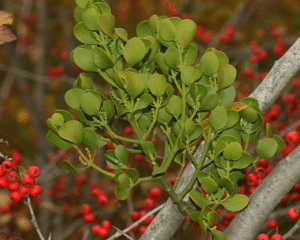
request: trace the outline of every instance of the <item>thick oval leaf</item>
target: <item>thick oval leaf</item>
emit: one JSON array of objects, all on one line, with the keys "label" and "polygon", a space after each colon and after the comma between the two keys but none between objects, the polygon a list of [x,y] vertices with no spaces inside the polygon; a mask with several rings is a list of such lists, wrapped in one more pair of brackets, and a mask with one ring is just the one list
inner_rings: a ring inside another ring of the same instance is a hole
[{"label": "thick oval leaf", "polygon": [[198,191],[197,190],[193,190],[189,192],[189,195],[194,202],[201,208],[203,208],[210,205],[213,202],[209,200],[205,197]]},{"label": "thick oval leaf", "polygon": [[94,0],[95,4],[94,2],[94,7],[95,5],[101,14],[111,13],[111,10],[108,4],[108,3],[103,0]]},{"label": "thick oval leaf", "polygon": [[237,124],[240,119],[240,118],[239,114],[235,111],[230,109],[228,111],[227,109],[228,120],[226,126],[223,128],[227,129],[225,128],[231,128]]},{"label": "thick oval leaf", "polygon": [[92,129],[87,127],[85,128],[84,129],[84,133],[83,144],[87,146],[93,153],[94,155],[97,149],[98,142],[98,138],[96,132]]},{"label": "thick oval leaf", "polygon": [[126,44],[124,48],[124,53],[123,51],[124,57],[125,59],[128,64],[132,66],[141,61],[144,57],[146,53],[146,49],[144,44],[142,40],[140,38],[134,37],[135,38],[131,38]]},{"label": "thick oval leaf", "polygon": [[166,41],[173,41],[175,38],[175,27],[173,23],[168,19],[161,19],[158,24],[158,29],[157,27],[158,32],[157,32],[159,37]]},{"label": "thick oval leaf", "polygon": [[155,74],[152,75],[149,81],[149,88],[152,94],[156,96],[161,96],[165,93],[166,89],[167,81],[166,82],[166,77],[164,75],[155,73]]},{"label": "thick oval leaf", "polygon": [[232,86],[229,87],[224,89],[218,92],[219,97],[221,101],[220,107],[221,106],[225,106],[223,107],[228,108],[234,101],[236,95],[236,91],[234,87]]},{"label": "thick oval leaf", "polygon": [[75,0],[76,3],[79,7],[84,9],[85,8],[87,3],[89,0]]},{"label": "thick oval leaf", "polygon": [[240,144],[236,142],[232,142],[228,144],[227,144],[223,152],[223,155],[226,159],[231,160],[237,160],[241,158],[243,154],[243,150],[241,144]]},{"label": "thick oval leaf", "polygon": [[121,200],[125,200],[130,194],[131,188],[116,186],[115,190],[115,194],[118,199]]},{"label": "thick oval leaf", "polygon": [[128,40],[128,34],[126,30],[127,29],[121,28],[115,28],[115,32],[117,36],[118,36],[123,40],[127,42]]},{"label": "thick oval leaf", "polygon": [[82,93],[83,95],[84,91],[84,90],[78,88],[74,88],[67,91],[64,96],[65,101],[68,106],[74,109],[80,109],[80,98]]},{"label": "thick oval leaf", "polygon": [[190,20],[191,19],[187,19],[180,21],[176,26],[176,38],[178,42],[183,48],[187,48],[191,42],[192,42],[197,31],[197,26],[194,21]]},{"label": "thick oval leaf", "polygon": [[179,54],[178,50],[174,47],[171,47],[167,49],[164,55],[164,61],[168,67],[173,68],[171,69],[176,69],[179,63]]},{"label": "thick oval leaf", "polygon": [[255,109],[259,109],[259,103],[257,99],[250,97],[245,97],[247,98],[243,98],[240,102],[244,103],[244,104],[248,105],[253,108]]},{"label": "thick oval leaf", "polygon": [[82,16],[82,20],[87,29],[92,30],[98,30],[99,28],[98,21],[97,21],[100,15],[96,8],[92,7],[93,8],[88,8],[83,11]]},{"label": "thick oval leaf", "polygon": [[166,106],[168,112],[174,116],[176,117],[180,117],[179,116],[182,112],[182,101],[180,97],[175,95],[174,95],[169,99],[169,103]]},{"label": "thick oval leaf", "polygon": [[51,118],[56,126],[62,126],[64,123],[64,118],[61,114],[57,113],[54,113],[51,117]]},{"label": "thick oval leaf", "polygon": [[280,136],[276,135],[273,134],[273,139],[277,142],[278,146],[276,153],[276,154],[282,151],[285,146],[285,142],[284,141]]},{"label": "thick oval leaf", "polygon": [[127,172],[129,175],[133,183],[137,181],[139,178],[139,173],[136,169],[132,168],[131,168],[127,170]]},{"label": "thick oval leaf", "polygon": [[247,167],[253,163],[253,159],[252,155],[248,154],[250,153],[243,152],[243,153],[242,157],[238,160],[233,162],[232,168],[237,169],[243,169]]},{"label": "thick oval leaf", "polygon": [[205,192],[209,193],[213,193],[217,191],[218,191],[219,188],[217,182],[216,184],[215,180],[209,177],[203,177],[205,178],[200,178],[199,181],[201,184],[201,185]]},{"label": "thick oval leaf", "polygon": [[222,177],[219,181],[219,186],[222,187],[226,188],[226,190],[230,193],[233,189],[233,182],[229,179],[226,177]]},{"label": "thick oval leaf", "polygon": [[82,168],[77,168],[73,167],[73,166],[69,161],[65,160],[63,160],[63,164],[64,168],[68,171],[77,172],[81,172],[85,171],[88,167],[89,166]]},{"label": "thick oval leaf", "polygon": [[158,122],[163,124],[168,123],[170,122],[173,117],[171,114],[170,115],[166,109],[166,107],[162,107],[164,108],[160,108],[158,112],[157,120]]},{"label": "thick oval leaf", "polygon": [[215,240],[226,240],[226,235],[222,232],[218,230],[211,230],[211,231],[213,235]]},{"label": "thick oval leaf", "polygon": [[81,42],[85,44],[99,44],[99,43],[96,39],[93,33],[85,27],[85,25],[81,22],[76,25],[75,26],[73,29],[74,36]]},{"label": "thick oval leaf", "polygon": [[196,125],[194,130],[192,134],[189,136],[189,140],[191,141],[196,139],[200,137],[202,135],[203,131],[202,127],[200,125]]},{"label": "thick oval leaf", "polygon": [[198,54],[198,49],[197,45],[196,45],[192,43],[191,43],[187,50],[186,50],[185,54],[187,58],[186,62],[186,66],[187,65],[189,66],[194,64]]},{"label": "thick oval leaf", "polygon": [[229,64],[221,64],[219,67],[217,74],[218,74],[218,80],[219,90],[221,90],[228,87],[232,85],[236,77],[236,70],[234,66]]},{"label": "thick oval leaf", "polygon": [[146,141],[142,143],[142,148],[144,153],[148,156],[150,156],[150,154],[154,154],[156,151],[156,150],[153,143],[149,141]]},{"label": "thick oval leaf", "polygon": [[67,111],[65,110],[61,110],[58,109],[54,111],[56,112],[54,113],[58,113],[62,115],[64,119],[64,121],[74,120],[73,119],[73,118],[71,114]]},{"label": "thick oval leaf", "polygon": [[136,32],[137,36],[140,38],[141,38],[145,37],[149,35],[152,36],[153,34],[153,33],[150,28],[149,24],[149,20],[146,20],[141,22],[137,25]]},{"label": "thick oval leaf", "polygon": [[192,135],[194,133],[195,129],[195,125],[194,121],[189,118],[188,118],[185,123],[185,133],[188,135]]},{"label": "thick oval leaf", "polygon": [[248,205],[249,199],[248,197],[242,194],[237,194],[230,198],[229,198],[222,203],[222,204],[225,208],[226,209],[233,212],[235,211],[239,211],[243,209]]},{"label": "thick oval leaf", "polygon": [[93,58],[93,51],[90,45],[81,45],[73,50],[73,57],[74,61],[81,69],[85,71],[89,71],[98,72],[97,67],[94,63]]},{"label": "thick oval leaf", "polygon": [[140,73],[136,73],[131,71],[127,71],[124,73],[125,77],[125,86],[126,90],[129,95],[130,96],[134,98],[141,94],[144,91],[145,85],[144,75]]},{"label": "thick oval leaf", "polygon": [[95,115],[99,112],[101,103],[101,98],[98,97],[94,94],[90,92],[86,92],[82,94],[81,93],[80,102],[80,107],[83,111],[85,113],[88,115]]},{"label": "thick oval leaf", "polygon": [[139,104],[136,110],[138,110],[143,109],[147,107],[153,102],[153,98],[152,95],[148,94],[144,94],[138,99],[140,99]]},{"label": "thick oval leaf", "polygon": [[217,55],[219,59],[220,64],[229,64],[229,60],[227,56],[224,52],[220,51],[217,51]]},{"label": "thick oval leaf", "polygon": [[218,71],[219,67],[219,60],[217,56],[212,52],[207,52],[201,57],[200,61],[200,65],[203,71],[203,73],[209,76],[212,76]]},{"label": "thick oval leaf", "polygon": [[113,101],[111,100],[105,100],[103,103],[103,107],[107,115],[109,120],[112,119],[112,118],[115,114],[115,110]]},{"label": "thick oval leaf", "polygon": [[151,118],[149,114],[142,114],[139,118],[137,122],[138,122],[138,126],[144,131],[147,130],[150,125],[152,121],[151,122]]},{"label": "thick oval leaf", "polygon": [[[90,89],[88,90],[93,90],[95,87],[91,78],[85,73],[80,73],[80,74],[76,81],[77,82],[77,86],[75,87],[82,88],[83,90]],[[73,88],[75,88],[74,85]]]},{"label": "thick oval leaf", "polygon": [[71,121],[66,122],[63,126],[58,129],[58,133],[60,137],[73,143],[77,145],[77,146],[81,144],[83,140],[84,134],[83,126],[79,121],[73,120],[69,120]]},{"label": "thick oval leaf", "polygon": [[209,123],[212,128],[216,131],[217,131],[225,127],[227,123],[228,119],[228,116],[225,108],[223,107],[217,107],[216,109],[212,110],[211,115],[209,117]]},{"label": "thick oval leaf", "polygon": [[112,37],[114,28],[115,26],[115,18],[112,14],[108,13],[104,13],[106,14],[101,14],[98,19],[98,24],[105,34],[106,34],[110,37]]},{"label": "thick oval leaf", "polygon": [[164,58],[164,54],[162,53],[157,53],[155,56],[155,61],[161,70],[164,75],[168,75],[169,68],[167,64],[165,62]]},{"label": "thick oval leaf", "polygon": [[196,69],[195,71],[194,67],[190,66],[187,66],[183,68],[181,74],[181,79],[182,83],[183,83],[188,86],[190,86],[196,79]]},{"label": "thick oval leaf", "polygon": [[256,152],[260,158],[267,159],[268,159],[275,155],[276,151],[277,153],[278,146],[277,141],[272,138],[265,138],[261,140],[260,140],[257,145],[256,148]]},{"label": "thick oval leaf", "polygon": [[57,134],[50,130],[46,135],[47,138],[49,142],[50,142],[59,148],[65,150],[67,150],[73,147],[75,145],[69,142],[65,141],[58,136]]},{"label": "thick oval leaf", "polygon": [[251,107],[247,107],[247,108],[241,111],[241,116],[244,120],[252,123],[256,121],[258,117],[258,115],[256,111]]},{"label": "thick oval leaf", "polygon": [[157,31],[157,25],[159,21],[159,19],[157,15],[152,15],[149,20],[149,26],[152,32],[156,33]]},{"label": "thick oval leaf", "polygon": [[204,110],[211,110],[213,109],[218,105],[219,101],[219,96],[216,94],[207,94],[209,95],[205,96],[202,102],[201,109]]},{"label": "thick oval leaf", "polygon": [[103,49],[99,47],[95,47],[93,50],[93,60],[95,65],[101,69],[105,69],[110,68],[114,66],[114,64],[112,60]]},{"label": "thick oval leaf", "polygon": [[129,164],[128,163],[129,155],[128,149],[124,146],[122,145],[118,145],[117,147],[116,145],[115,151],[115,155],[119,161],[120,161],[125,165]]}]

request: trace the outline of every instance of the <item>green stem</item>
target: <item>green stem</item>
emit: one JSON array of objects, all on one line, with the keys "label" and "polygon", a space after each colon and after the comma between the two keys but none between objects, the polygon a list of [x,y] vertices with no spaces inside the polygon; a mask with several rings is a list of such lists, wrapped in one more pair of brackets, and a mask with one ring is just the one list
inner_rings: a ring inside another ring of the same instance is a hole
[{"label": "green stem", "polygon": [[134,117],[132,113],[128,113],[127,115],[128,115],[129,122],[135,133],[138,138],[138,143],[142,144],[144,141],[138,126],[136,120],[135,122]]},{"label": "green stem", "polygon": [[192,155],[191,151],[189,147],[189,144],[185,145],[187,146],[187,152],[195,168],[197,168],[197,164],[198,165],[194,157],[193,158],[193,153]]},{"label": "green stem", "polygon": [[140,178],[134,183],[134,186],[138,185],[139,183],[146,182],[150,181],[157,180],[157,178],[154,178],[151,176],[148,177]]},{"label": "green stem", "polygon": [[149,135],[152,131],[154,126],[155,126],[158,114],[158,111],[161,104],[161,102],[159,101],[156,106],[156,107],[154,115],[153,120],[146,133],[144,134],[143,139],[146,140]]},{"label": "green stem", "polygon": [[204,149],[201,156],[196,169],[193,175],[191,180],[190,181],[186,186],[184,190],[179,194],[179,198],[181,199],[185,198],[184,197],[190,190],[193,186],[197,178],[198,172],[202,169],[203,165],[203,163],[207,155],[208,150],[211,142],[210,138],[211,136],[211,127],[208,127],[208,132],[207,137],[205,141],[205,144]]},{"label": "green stem", "polygon": [[214,205],[211,209],[213,210],[217,208],[220,202],[221,201],[224,194],[226,190],[227,189],[223,188],[219,198],[217,200]]},{"label": "green stem", "polygon": [[103,126],[106,128],[111,135],[111,137],[117,139],[121,141],[132,143],[136,143],[135,144],[139,143],[139,141],[134,139],[127,138],[117,135],[108,125],[104,124]]},{"label": "green stem", "polygon": [[180,170],[175,183],[174,184],[173,189],[175,190],[176,189],[179,182],[179,180],[181,177],[182,173],[184,169],[185,161],[185,154],[187,153],[183,152],[183,158]]}]

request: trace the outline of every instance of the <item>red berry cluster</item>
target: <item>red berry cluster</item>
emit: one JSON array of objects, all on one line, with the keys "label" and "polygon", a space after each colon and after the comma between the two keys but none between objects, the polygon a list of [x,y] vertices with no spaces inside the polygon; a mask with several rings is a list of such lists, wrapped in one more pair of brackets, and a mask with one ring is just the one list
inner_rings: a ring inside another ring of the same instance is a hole
[{"label": "red berry cluster", "polygon": [[39,196],[41,195],[42,191],[42,187],[36,184],[36,178],[40,176],[41,172],[39,167],[35,166],[31,166],[27,171],[28,175],[24,176],[20,175],[21,177],[20,181],[17,180],[19,175],[17,171],[17,166],[22,161],[22,157],[18,150],[14,150],[12,153],[12,159],[3,161],[0,166],[0,186],[2,189],[6,189],[10,191],[10,205],[14,205],[24,199],[31,197],[36,200],[40,200]]},{"label": "red berry cluster", "polygon": [[222,34],[221,33],[218,37],[218,41],[226,44],[232,43],[231,42],[235,34],[235,29],[233,25],[231,24],[233,23],[228,23],[226,26],[226,32]]},{"label": "red berry cluster", "polygon": [[261,234],[255,239],[258,240],[283,240],[283,239],[282,235],[281,235],[277,233],[275,234],[273,234],[271,238],[266,234]]},{"label": "red berry cluster", "polygon": [[200,39],[202,40],[204,44],[206,44],[210,42],[212,37],[211,31],[207,29],[203,29],[205,28],[201,25],[198,25],[197,27],[197,31],[195,37],[196,39]]},{"label": "red berry cluster", "polygon": [[266,50],[264,50],[259,46],[257,41],[251,41],[250,46],[253,52],[253,54],[249,56],[249,61],[253,63],[259,62],[265,60],[267,58],[268,54]]}]

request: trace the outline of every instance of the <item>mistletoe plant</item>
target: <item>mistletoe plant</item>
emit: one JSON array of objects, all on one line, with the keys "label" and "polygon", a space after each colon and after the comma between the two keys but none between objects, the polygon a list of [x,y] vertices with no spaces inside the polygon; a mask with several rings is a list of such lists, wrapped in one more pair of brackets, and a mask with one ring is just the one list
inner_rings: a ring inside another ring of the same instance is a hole
[{"label": "mistletoe plant", "polygon": [[[239,211],[248,205],[248,197],[237,193],[238,187],[237,183],[242,177],[242,170],[254,163],[260,158],[268,159],[283,149],[284,143],[280,137],[272,134],[271,125],[267,124],[266,137],[260,139],[259,135],[264,125],[258,102],[255,98],[245,98],[239,102],[234,102],[236,91],[232,85],[236,77],[236,69],[231,65],[225,53],[212,48],[207,49],[197,64],[198,48],[192,41],[196,33],[197,27],[193,20],[153,15],[150,19],[139,23],[136,30],[137,36],[129,39],[126,30],[122,28],[115,28],[115,19],[108,4],[102,0],[76,0],[77,5],[74,16],[77,23],[74,29],[74,35],[83,44],[73,50],[69,58],[84,71],[96,72],[111,86],[109,97],[95,87],[91,78],[86,73],[81,73],[75,82],[73,88],[67,91],[64,97],[68,106],[77,111],[77,121],[66,110],[58,110],[46,121],[50,130],[47,134],[48,140],[63,150],[75,148],[80,155],[79,159],[85,168],[74,168],[68,160],[63,163],[66,169],[79,172],[92,167],[119,183],[115,190],[116,197],[122,201],[129,196],[131,189],[139,183],[156,179],[160,180],[165,190],[181,212],[198,222],[205,235],[208,228],[216,239],[226,239],[225,235],[213,226],[215,220],[219,218],[215,210],[220,204],[230,211]],[[153,168],[151,176],[141,177],[136,169],[128,167],[129,153],[137,153],[145,156]],[[174,191],[183,170],[186,159],[190,160],[196,168],[191,180],[182,192],[178,194]],[[116,173],[109,172],[94,163],[96,151],[110,142],[115,144],[115,150],[107,150],[105,155],[107,163]],[[180,172],[174,187],[166,180],[165,173],[173,162],[180,164]],[[116,131],[118,120],[130,124],[137,138],[131,138],[118,135]],[[157,131],[161,131],[166,137],[163,156],[159,155],[153,142]],[[194,158],[193,154],[201,140],[206,141],[200,160]],[[246,151],[251,142],[256,143],[256,159]],[[194,204],[186,203],[183,199],[188,193]],[[197,180],[202,188],[190,190]],[[83,153],[80,148],[82,144],[86,146],[87,155]],[[203,170],[209,166],[210,171]]]}]

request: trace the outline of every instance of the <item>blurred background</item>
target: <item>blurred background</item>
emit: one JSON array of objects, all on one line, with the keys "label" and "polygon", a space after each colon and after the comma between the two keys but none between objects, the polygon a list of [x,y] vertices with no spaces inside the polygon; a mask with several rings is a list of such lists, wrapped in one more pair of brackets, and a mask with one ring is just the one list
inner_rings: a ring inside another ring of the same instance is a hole
[{"label": "blurred background", "polygon": [[[32,203],[40,227],[45,237],[52,233],[52,239],[103,239],[117,231],[110,227],[106,236],[92,233],[91,226],[106,220],[119,229],[124,229],[133,221],[132,212],[136,211],[140,216],[163,203],[167,198],[166,194],[162,193],[155,197],[152,190],[161,187],[158,182],[145,183],[135,189],[128,201],[117,202],[112,190],[114,182],[91,169],[83,174],[67,172],[62,166],[62,160],[66,159],[78,163],[75,152],[59,150],[48,141],[45,136],[48,131],[46,120],[53,114],[55,109],[63,109],[75,114],[72,109],[68,108],[64,101],[64,93],[72,87],[81,70],[69,60],[69,53],[80,44],[73,35],[75,0],[0,0],[0,9],[12,13],[14,20],[12,25],[7,25],[17,37],[17,40],[0,46],[0,138],[7,142],[0,143],[0,152],[6,156],[11,156],[13,152],[22,156],[21,166],[26,169],[32,165],[40,166],[42,174],[38,181],[43,189],[43,194],[41,199]],[[198,45],[200,57],[208,47],[214,47],[226,53],[232,65],[236,67],[238,73],[235,85],[237,92],[237,101],[249,95],[260,83],[274,64],[300,36],[300,0],[294,0],[154,0],[107,0],[116,19],[116,27],[126,28],[130,38],[134,37],[137,24],[153,15],[177,16],[191,19],[197,23],[198,29],[194,42]],[[300,76],[298,73],[286,87],[281,96],[264,115],[264,121],[272,124],[274,133],[284,138],[288,147],[270,161],[273,166],[297,146],[298,139],[286,137],[289,132],[294,132],[298,136],[300,125],[299,110]],[[21,203],[11,208],[8,203],[9,191],[0,189],[0,239],[39,239],[30,221],[31,217],[27,206]],[[172,239],[201,239],[201,234],[195,225],[189,221],[185,221]],[[89,203],[96,218],[94,223],[85,223],[79,210],[83,203]],[[132,155],[132,165],[145,173],[149,170],[141,157]],[[150,220],[128,234],[137,240],[151,221]],[[280,215],[276,216],[281,224],[279,230],[283,233],[289,229],[291,222]],[[97,74],[90,74],[96,85],[106,91],[108,86]],[[300,197],[299,189],[294,189],[294,195],[286,200],[286,204],[298,204]],[[224,229],[232,217],[225,214],[222,218],[223,223],[219,227]],[[105,166],[103,150],[99,150],[99,165]],[[178,169],[173,169],[167,177],[173,182]],[[264,225],[262,231],[269,232]],[[300,235],[295,235],[294,239],[299,239]]]}]

